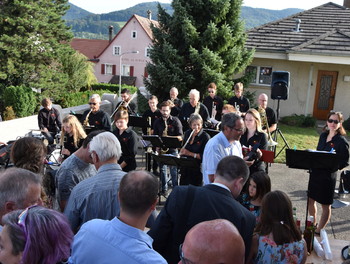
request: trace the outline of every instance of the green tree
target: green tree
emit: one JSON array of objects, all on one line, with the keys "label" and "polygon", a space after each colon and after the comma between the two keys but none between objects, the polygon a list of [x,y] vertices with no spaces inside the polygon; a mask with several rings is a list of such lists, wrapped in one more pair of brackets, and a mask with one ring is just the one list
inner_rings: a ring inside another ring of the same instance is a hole
[{"label": "green tree", "polygon": [[15,113],[16,117],[23,117],[31,115],[33,115],[37,105],[35,94],[31,89],[22,85],[23,86],[12,86],[6,87],[6,88],[3,95],[5,103],[5,107],[12,107],[12,108]]},{"label": "green tree", "polygon": [[[2,0],[0,6],[0,81],[5,87],[12,85],[16,86],[23,85],[35,88],[40,85],[42,80],[45,83],[50,76],[54,76],[58,67],[52,67],[52,63],[58,60],[60,54],[66,50],[71,49],[68,43],[72,36],[62,17],[69,7],[66,0],[43,0],[39,1],[33,0]],[[50,81],[56,83],[56,78]]]},{"label": "green tree", "polygon": [[148,64],[147,68],[150,78],[145,80],[146,87],[154,94],[162,98],[166,98],[171,87],[175,86],[179,89],[180,97],[185,97],[191,89],[198,89],[203,95],[209,82],[215,82],[221,95],[227,97],[231,92],[234,74],[243,71],[253,58],[253,50],[247,50],[244,46],[247,37],[244,30],[244,25],[240,17],[242,0],[173,0],[172,5],[174,12],[171,16],[158,4],[159,16],[159,27],[152,27],[154,36],[153,45],[150,55],[152,62]]}]

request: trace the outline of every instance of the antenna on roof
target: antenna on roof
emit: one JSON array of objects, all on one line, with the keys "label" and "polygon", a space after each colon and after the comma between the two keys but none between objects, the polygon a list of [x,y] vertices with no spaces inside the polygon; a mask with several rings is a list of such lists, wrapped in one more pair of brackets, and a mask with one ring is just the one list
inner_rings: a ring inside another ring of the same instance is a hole
[{"label": "antenna on roof", "polygon": [[147,17],[150,21],[152,17],[152,11],[151,10],[147,10]]}]

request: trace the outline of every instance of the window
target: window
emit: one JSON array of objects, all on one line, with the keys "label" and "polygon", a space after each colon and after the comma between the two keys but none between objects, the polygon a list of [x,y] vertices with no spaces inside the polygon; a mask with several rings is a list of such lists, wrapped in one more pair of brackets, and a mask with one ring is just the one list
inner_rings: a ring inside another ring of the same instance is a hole
[{"label": "window", "polygon": [[264,66],[248,66],[246,69],[246,74],[252,74],[252,78],[251,82],[252,84],[269,85],[271,84],[272,76],[272,67]]},{"label": "window", "polygon": [[145,57],[150,57],[150,48],[148,47],[146,48],[145,49]]},{"label": "window", "polygon": [[108,75],[112,75],[113,67],[113,65],[111,64],[105,64],[105,74]]},{"label": "window", "polygon": [[121,46],[113,46],[113,55],[120,55],[121,53]]},{"label": "window", "polygon": [[131,34],[131,38],[136,39],[137,37],[137,31],[132,31]]},{"label": "window", "polygon": [[122,76],[130,76],[130,66],[128,65],[122,65]]}]

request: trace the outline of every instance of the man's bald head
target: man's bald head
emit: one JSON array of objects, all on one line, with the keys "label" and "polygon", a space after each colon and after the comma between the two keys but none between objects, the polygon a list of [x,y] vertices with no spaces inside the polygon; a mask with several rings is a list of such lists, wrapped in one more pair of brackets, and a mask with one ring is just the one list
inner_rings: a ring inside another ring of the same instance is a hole
[{"label": "man's bald head", "polygon": [[217,264],[221,263],[230,264],[243,264],[245,260],[245,247],[244,242],[237,228],[230,222],[224,219],[217,219],[215,220],[202,222],[194,226],[186,235],[182,248],[183,259],[184,258],[195,263],[207,264]]},{"label": "man's bald head", "polygon": [[268,98],[267,94],[263,93],[259,95],[258,100],[258,105],[265,109],[266,109],[268,102]]}]

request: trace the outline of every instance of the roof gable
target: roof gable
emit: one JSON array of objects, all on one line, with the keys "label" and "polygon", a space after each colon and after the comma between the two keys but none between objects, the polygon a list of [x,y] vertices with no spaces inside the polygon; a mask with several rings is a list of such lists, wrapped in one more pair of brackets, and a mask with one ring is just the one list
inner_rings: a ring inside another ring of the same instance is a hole
[{"label": "roof gable", "polygon": [[[325,4],[296,14],[252,29],[247,32],[248,38],[246,43],[247,47],[254,48],[258,51],[281,52],[291,51],[294,52],[311,52],[332,53],[335,51],[339,54],[350,55],[349,46],[350,22],[350,10],[342,6],[330,2]],[[300,31],[295,31],[297,18],[301,20]]]},{"label": "roof gable", "polygon": [[89,39],[85,39],[73,38],[71,42],[70,43],[71,47],[76,50],[85,55],[90,60],[94,60],[101,52],[103,50],[108,46],[109,42],[108,40]]}]

